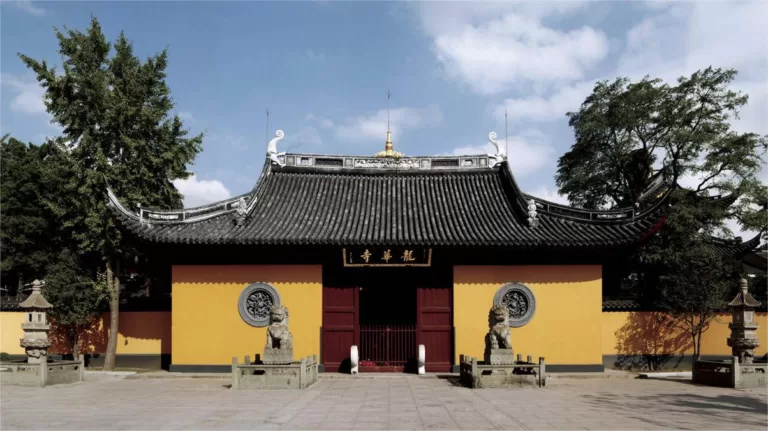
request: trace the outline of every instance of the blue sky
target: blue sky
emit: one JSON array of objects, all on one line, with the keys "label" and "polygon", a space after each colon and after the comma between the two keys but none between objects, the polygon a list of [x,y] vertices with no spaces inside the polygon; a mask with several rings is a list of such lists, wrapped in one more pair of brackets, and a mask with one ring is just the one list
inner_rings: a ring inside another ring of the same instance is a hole
[{"label": "blue sky", "polygon": [[637,79],[647,74],[669,80],[707,66],[733,67],[741,71],[735,87],[749,94],[752,102],[734,125],[739,130],[768,134],[768,42],[763,21],[768,11],[767,2],[524,2],[423,2],[55,2],[3,1],[1,11],[2,84],[0,128],[20,139],[37,143],[58,132],[43,109],[41,90],[15,54],[19,52],[59,65],[60,61],[52,26],[85,29],[91,13],[97,17],[110,41],[124,31],[142,58],[169,47],[168,81],[179,113],[193,132],[206,131],[204,148],[192,168],[196,177],[178,184],[188,206],[206,203],[249,191],[262,167],[266,146],[265,109],[270,108],[270,137],[278,127],[287,133],[279,149],[302,152],[372,154],[383,148],[386,132],[386,91],[391,89],[394,147],[407,155],[425,155],[487,152],[487,135],[492,129],[504,138],[504,109],[509,113],[509,159],[522,189],[547,199],[563,201],[556,193],[553,179],[558,159],[574,141],[564,113],[578,108],[596,80],[627,76]]}]

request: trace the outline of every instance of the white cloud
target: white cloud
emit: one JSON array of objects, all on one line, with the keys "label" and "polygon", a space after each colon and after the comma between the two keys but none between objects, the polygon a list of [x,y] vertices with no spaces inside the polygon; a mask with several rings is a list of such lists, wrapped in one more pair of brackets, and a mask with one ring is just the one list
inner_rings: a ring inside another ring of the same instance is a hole
[{"label": "white cloud", "polygon": [[186,179],[178,179],[173,181],[174,185],[183,196],[184,206],[188,208],[204,205],[212,203],[229,198],[231,194],[227,188],[219,180],[198,180],[197,175],[193,175]]},{"label": "white cloud", "polygon": [[[206,147],[217,148],[212,151],[227,151],[222,148],[225,147],[230,147],[240,151],[245,150],[252,146],[251,140],[246,136],[236,133],[220,132],[214,131],[204,138],[204,144]],[[266,151],[267,142],[264,142],[263,147]]]},{"label": "white cloud", "polygon": [[323,141],[316,128],[311,126],[300,128],[296,133],[286,133],[284,140],[279,145],[278,151],[297,152],[316,152],[323,145]]},{"label": "white cloud", "polygon": [[[375,139],[382,140],[386,137],[387,125],[387,110],[383,109],[370,116],[360,116],[347,119],[343,125],[336,126],[334,130],[336,135],[340,138],[351,141],[363,139]],[[438,106],[431,105],[425,108],[417,108],[405,107],[392,109],[390,113],[390,128],[394,136],[400,136],[403,130],[421,127],[432,127],[440,124],[443,120],[443,115]]]},{"label": "white cloud", "polygon": [[570,205],[566,196],[559,194],[557,190],[549,187],[545,185],[540,185],[529,192],[525,190],[525,192],[535,197],[548,201],[560,204],[566,205]]},{"label": "white cloud", "polygon": [[15,95],[11,101],[10,106],[11,110],[24,113],[33,114],[46,114],[46,108],[44,103],[45,89],[39,85],[33,76],[29,75],[17,76],[9,74],[1,74],[0,81]]},{"label": "white cloud", "polygon": [[[539,170],[549,162],[554,159],[555,153],[554,148],[547,142],[547,138],[541,131],[534,129],[523,131],[520,135],[510,136],[507,148],[507,157],[510,168],[516,177],[521,178],[533,173]],[[453,155],[461,155],[494,154],[495,148],[489,143],[481,145],[458,147],[453,150]],[[497,140],[504,146],[504,138]]]},{"label": "white cloud", "polygon": [[672,4],[647,18],[628,31],[626,49],[619,60],[616,74],[638,80],[647,74],[673,84],[679,76],[687,76],[696,71],[710,66],[737,69],[740,73],[731,88],[744,90],[750,97],[750,103],[741,112],[742,119],[732,122],[737,130],[764,134],[768,133],[768,80],[768,34],[764,29],[765,18],[768,14],[768,2],[755,1],[751,2],[701,2]]},{"label": "white cloud", "polygon": [[177,113],[177,114],[181,120],[191,122],[195,120],[194,116],[190,112],[186,111],[181,111]]},{"label": "white cloud", "polygon": [[438,61],[448,76],[466,84],[476,92],[482,94],[495,94],[511,88],[534,84],[537,89],[581,79],[608,54],[609,44],[607,38],[603,32],[587,26],[568,31],[555,30],[543,24],[542,19],[550,15],[570,12],[583,6],[582,2],[562,2],[541,4],[509,2],[505,3],[427,3],[419,9],[423,29],[433,40],[433,50]]},{"label": "white cloud", "polygon": [[321,61],[325,60],[326,56],[324,52],[319,51],[317,52],[310,50],[306,50],[305,54],[310,61]]},{"label": "white cloud", "polygon": [[306,122],[307,121],[314,121],[318,123],[321,128],[326,129],[331,129],[335,126],[334,125],[333,121],[329,120],[329,119],[317,116],[311,113],[308,113],[305,117]]},{"label": "white cloud", "polygon": [[39,16],[46,14],[46,9],[40,8],[32,4],[31,0],[15,0],[15,4],[17,8],[26,12],[32,15]]},{"label": "white cloud", "polygon": [[527,119],[538,121],[563,120],[568,111],[577,111],[585,99],[591,92],[594,86],[594,81],[589,81],[566,86],[561,88],[548,97],[533,96],[517,98],[508,98],[500,105],[494,107],[494,115],[499,119],[504,119],[505,109],[510,119],[514,120]]}]

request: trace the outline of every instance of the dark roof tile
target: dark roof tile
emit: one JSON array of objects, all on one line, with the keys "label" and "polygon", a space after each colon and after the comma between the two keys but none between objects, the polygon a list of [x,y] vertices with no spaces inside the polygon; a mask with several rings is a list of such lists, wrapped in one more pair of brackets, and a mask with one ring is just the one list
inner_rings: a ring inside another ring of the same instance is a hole
[{"label": "dark roof tile", "polygon": [[[499,168],[408,171],[397,170],[311,169],[293,167],[273,167],[268,164],[252,193],[214,204],[220,214],[197,222],[185,211],[143,211],[139,214],[127,210],[110,190],[110,203],[125,227],[143,239],[152,242],[194,244],[374,245],[563,247],[607,247],[629,245],[657,231],[663,219],[663,201],[639,214],[631,209],[605,212],[580,210],[548,202],[522,194],[507,166],[504,162]],[[536,200],[539,224],[535,228],[528,225],[527,200]],[[237,205],[245,205],[249,216],[241,227],[235,223]]]}]

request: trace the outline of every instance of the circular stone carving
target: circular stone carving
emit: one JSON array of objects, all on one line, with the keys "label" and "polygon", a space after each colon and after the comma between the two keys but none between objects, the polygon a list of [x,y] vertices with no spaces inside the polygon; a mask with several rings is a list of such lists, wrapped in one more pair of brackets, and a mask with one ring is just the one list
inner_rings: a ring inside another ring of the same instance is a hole
[{"label": "circular stone carving", "polygon": [[494,297],[494,305],[502,305],[506,306],[509,312],[509,318],[508,325],[511,327],[520,327],[528,323],[532,318],[535,312],[535,297],[528,287],[519,283],[507,283],[499,289]]},{"label": "circular stone carving", "polygon": [[238,306],[239,313],[242,319],[251,326],[260,327],[265,327],[269,325],[270,314],[270,310],[272,306],[280,304],[280,298],[278,293],[271,285],[261,282],[251,284],[244,289],[239,297]]}]

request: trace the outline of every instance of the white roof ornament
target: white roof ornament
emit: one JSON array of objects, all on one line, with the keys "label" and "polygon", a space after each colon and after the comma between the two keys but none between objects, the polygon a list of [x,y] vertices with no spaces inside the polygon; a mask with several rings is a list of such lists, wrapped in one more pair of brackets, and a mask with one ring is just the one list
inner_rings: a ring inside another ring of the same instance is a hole
[{"label": "white roof ornament", "polygon": [[273,164],[276,164],[282,167],[285,165],[284,158],[285,152],[277,152],[277,143],[284,138],[284,133],[280,128],[276,132],[275,137],[269,142],[267,150],[267,154],[271,160]]},{"label": "white roof ornament", "polygon": [[537,227],[539,223],[539,219],[537,217],[537,207],[536,203],[534,199],[529,199],[527,203],[528,221],[530,227]]},{"label": "white roof ornament", "polygon": [[506,158],[505,147],[501,145],[496,141],[497,135],[493,130],[488,135],[489,143],[495,147],[495,154],[488,154],[489,158],[490,158],[488,166],[492,168],[503,162]]}]

